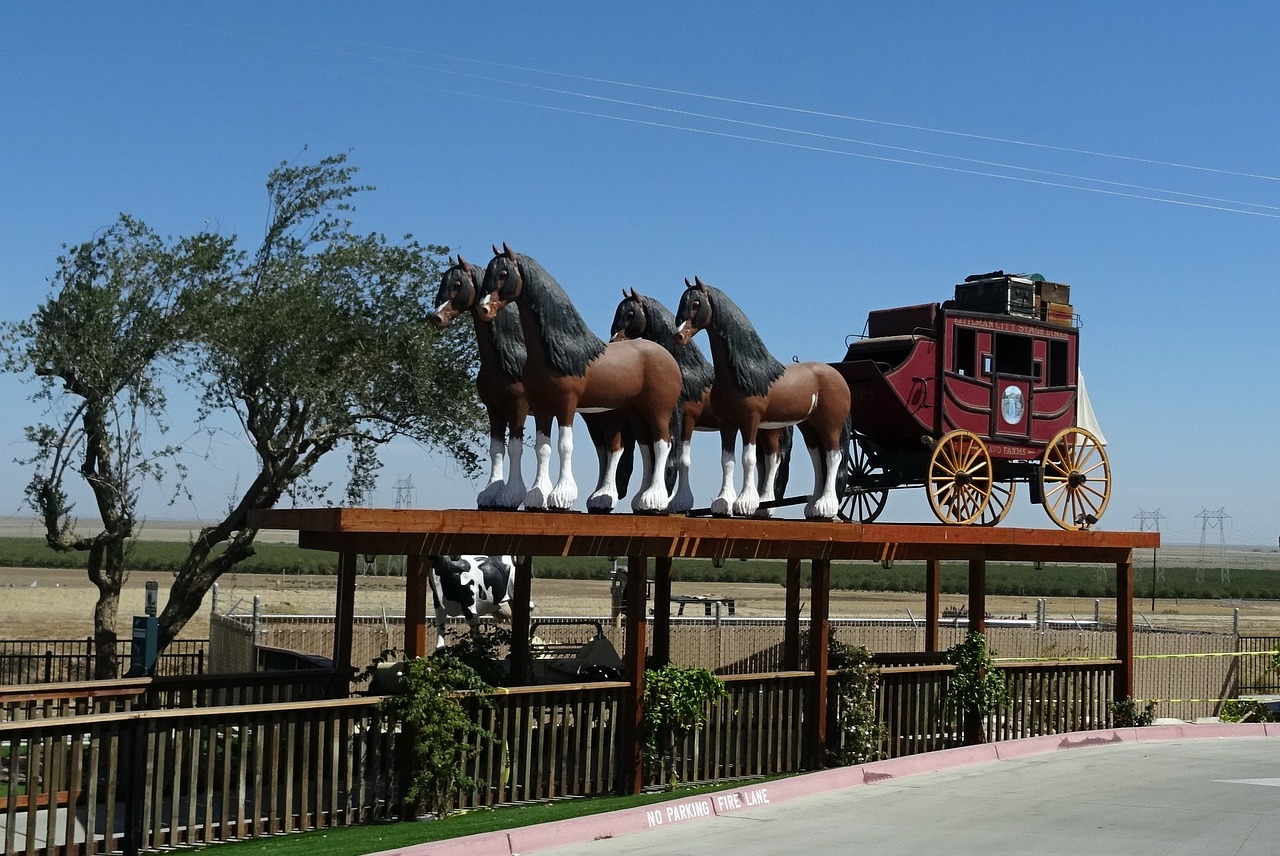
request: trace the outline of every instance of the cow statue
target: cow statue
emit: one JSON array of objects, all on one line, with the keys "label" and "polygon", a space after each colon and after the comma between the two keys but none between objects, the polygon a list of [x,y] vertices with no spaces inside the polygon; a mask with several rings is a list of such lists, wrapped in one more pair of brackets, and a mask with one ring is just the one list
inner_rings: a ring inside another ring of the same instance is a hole
[{"label": "cow statue", "polygon": [[461,556],[428,556],[437,633],[436,650],[446,647],[445,629],[447,616],[465,616],[471,628],[472,637],[478,637],[479,616],[494,615],[503,620],[510,620],[516,567],[511,555],[496,556],[465,555]]}]

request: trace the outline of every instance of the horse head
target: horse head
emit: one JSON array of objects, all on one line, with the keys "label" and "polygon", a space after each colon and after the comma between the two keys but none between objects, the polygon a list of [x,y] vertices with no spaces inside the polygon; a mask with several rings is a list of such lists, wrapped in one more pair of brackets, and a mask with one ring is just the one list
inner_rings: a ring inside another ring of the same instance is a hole
[{"label": "horse head", "polygon": [[487,266],[479,293],[477,308],[480,317],[486,320],[492,320],[507,304],[518,301],[523,291],[524,280],[518,256],[504,241],[502,250],[492,247],[495,254]]},{"label": "horse head", "polygon": [[713,310],[710,293],[705,283],[695,276],[693,284],[685,279],[686,289],[681,298],[676,316],[676,340],[681,345],[688,345],[697,332],[710,326]]},{"label": "horse head", "polygon": [[623,300],[618,304],[611,328],[611,341],[634,340],[645,338],[649,319],[644,299],[633,287],[630,291],[623,289]]},{"label": "horse head", "polygon": [[461,313],[469,310],[476,306],[479,286],[478,277],[479,268],[464,261],[460,255],[443,274],[435,301],[437,308],[429,317],[430,323],[439,330],[445,328]]}]

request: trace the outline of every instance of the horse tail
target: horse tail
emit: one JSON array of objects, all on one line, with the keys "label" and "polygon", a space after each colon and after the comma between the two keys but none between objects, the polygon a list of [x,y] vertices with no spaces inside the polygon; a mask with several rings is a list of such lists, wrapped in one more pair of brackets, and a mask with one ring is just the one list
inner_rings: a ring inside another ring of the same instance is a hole
[{"label": "horse tail", "polygon": [[672,454],[668,454],[665,473],[665,479],[668,495],[673,497],[677,486],[679,477],[680,451],[683,441],[684,402],[683,397],[678,401],[671,415],[669,426],[670,435],[672,443]]},{"label": "horse tail", "polygon": [[779,444],[780,464],[775,478],[774,495],[778,500],[784,498],[789,478],[789,467],[793,448],[794,426],[780,429]]}]

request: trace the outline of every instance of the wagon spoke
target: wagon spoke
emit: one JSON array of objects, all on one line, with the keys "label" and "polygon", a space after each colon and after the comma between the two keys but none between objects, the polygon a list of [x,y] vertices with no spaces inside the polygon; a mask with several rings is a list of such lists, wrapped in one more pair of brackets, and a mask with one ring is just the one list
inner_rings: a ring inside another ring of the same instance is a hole
[{"label": "wagon spoke", "polygon": [[968,524],[978,521],[987,507],[992,489],[992,468],[990,456],[980,438],[968,431],[952,431],[941,438],[935,446],[929,462],[928,475],[929,500],[935,514],[943,523]]},{"label": "wagon spoke", "polygon": [[1093,434],[1081,428],[1073,427],[1060,431],[1046,447],[1041,468],[1041,496],[1046,511],[1058,526],[1067,529],[1088,528],[1100,518],[1108,503],[1110,492],[1110,474],[1109,461],[1103,446]]}]

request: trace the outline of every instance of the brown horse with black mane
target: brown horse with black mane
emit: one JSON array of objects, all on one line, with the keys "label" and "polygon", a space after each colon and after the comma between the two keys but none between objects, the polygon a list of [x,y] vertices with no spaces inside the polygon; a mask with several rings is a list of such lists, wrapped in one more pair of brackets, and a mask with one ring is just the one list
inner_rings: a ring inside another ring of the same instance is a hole
[{"label": "brown horse with black mane", "polygon": [[[524,379],[526,397],[535,420],[537,472],[533,486],[525,497],[526,509],[564,510],[571,507],[578,495],[571,468],[573,420],[576,412],[612,413],[617,418],[615,430],[608,432],[607,445],[598,434],[595,438],[601,465],[600,481],[587,502],[587,511],[608,512],[617,504],[616,468],[623,453],[623,421],[628,419],[641,446],[644,464],[643,485],[632,501],[633,512],[664,513],[670,504],[664,474],[672,443],[670,424],[680,398],[681,372],[674,358],[661,346],[645,340],[605,343],[591,332],[558,283],[533,259],[504,246],[488,264],[480,291],[479,316],[491,320],[507,305],[514,302],[518,307],[527,351]],[[549,476],[552,421],[558,423],[559,478],[553,487]]]},{"label": "brown horse with black mane", "polygon": [[[697,346],[677,343],[675,317],[659,300],[632,289],[623,291],[623,299],[617,306],[610,332],[613,340],[632,339],[647,339],[666,347],[676,359],[681,369],[683,381],[681,398],[683,413],[678,456],[678,479],[670,510],[676,514],[693,510],[694,500],[690,477],[692,462],[691,442],[694,431],[719,432],[721,425],[710,399],[715,370]],[[763,429],[759,432],[761,461],[759,480],[760,503],[764,507],[782,493],[786,483],[791,445],[791,429]]]},{"label": "brown horse with black mane", "polygon": [[[841,432],[850,411],[850,388],[838,372],[825,363],[805,362],[785,366],[771,355],[743,312],[723,292],[696,279],[683,293],[676,316],[678,342],[687,345],[699,330],[707,330],[710,341],[715,377],[710,398],[721,424],[723,478],[720,492],[710,507],[713,515],[754,515],[760,500],[751,474],[755,473],[757,436],[760,429],[797,425],[810,452],[815,472],[815,485],[804,513],[810,519],[832,519],[838,512],[837,478],[843,453]],[[743,487],[740,494],[734,490],[734,455],[738,433],[743,436]]]},{"label": "brown horse with black mane", "polygon": [[[478,394],[488,414],[490,472],[488,482],[476,498],[479,509],[515,509],[523,502],[527,491],[521,470],[525,423],[529,412],[522,378],[526,360],[526,351],[518,311],[513,307],[498,314],[492,323],[486,323],[477,317],[478,292],[484,276],[484,268],[465,262],[460,254],[442,276],[436,299],[437,307],[429,318],[433,326],[441,330],[462,313],[470,312],[473,318],[479,361],[476,383]],[[509,460],[509,474],[504,479],[504,464]]]}]

